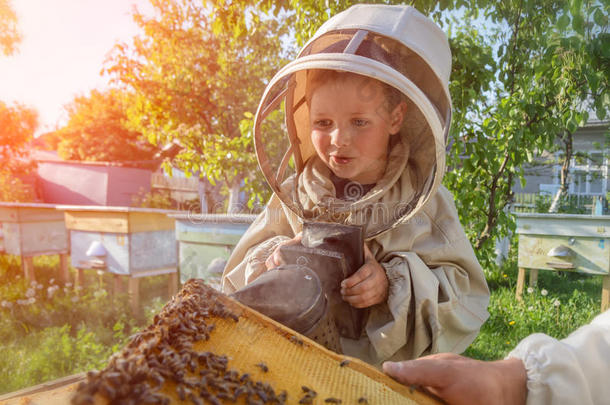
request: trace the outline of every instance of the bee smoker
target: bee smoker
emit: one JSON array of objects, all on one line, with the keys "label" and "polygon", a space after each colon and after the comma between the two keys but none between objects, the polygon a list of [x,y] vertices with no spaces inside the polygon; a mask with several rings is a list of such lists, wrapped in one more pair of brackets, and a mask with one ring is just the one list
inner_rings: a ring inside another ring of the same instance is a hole
[{"label": "bee smoker", "polygon": [[298,265],[281,265],[263,274],[252,283],[233,293],[231,297],[300,333],[336,352],[341,354],[341,349],[338,332],[329,311],[328,302],[322,288],[322,284],[316,273],[307,267]]},{"label": "bee smoker", "polygon": [[364,253],[363,228],[359,226],[317,222],[306,222],[303,226],[301,245],[285,245],[280,247],[281,256],[286,263],[295,263],[306,266],[316,272],[321,281],[324,292],[329,302],[329,309],[341,336],[357,339],[361,336],[364,320],[364,311],[354,308],[342,299],[340,292],[340,283],[357,271],[364,264]]},{"label": "bee smoker", "polygon": [[352,307],[342,299],[340,292],[341,281],[350,276],[361,267],[364,261],[363,227],[330,223],[306,222],[303,227],[301,244],[289,244],[280,246],[280,254],[284,264],[266,272],[253,282],[232,294],[237,300],[303,334],[333,350],[340,353],[339,336],[355,339],[359,339],[363,327],[365,311]]}]

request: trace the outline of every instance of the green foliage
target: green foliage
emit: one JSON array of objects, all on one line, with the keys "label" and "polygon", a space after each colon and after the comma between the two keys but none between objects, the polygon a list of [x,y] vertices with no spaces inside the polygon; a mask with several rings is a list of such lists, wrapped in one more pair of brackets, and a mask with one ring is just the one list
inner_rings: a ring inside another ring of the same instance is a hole
[{"label": "green foliage", "polygon": [[[507,234],[515,225],[504,208],[512,199],[512,186],[518,178],[523,179],[523,165],[532,161],[534,155],[544,150],[553,150],[556,137],[567,129],[574,130],[585,122],[584,102],[588,99],[600,99],[599,89],[608,89],[608,75],[599,76],[608,60],[600,56],[596,48],[590,48],[602,32],[607,32],[607,26],[595,26],[589,21],[586,32],[578,33],[573,24],[560,16],[577,13],[590,16],[594,13],[591,2],[585,2],[566,11],[561,2],[511,1],[495,5],[488,5],[481,10],[490,22],[486,43],[493,44],[497,51],[495,55],[496,65],[490,91],[482,93],[462,121],[455,122],[451,136],[457,146],[465,138],[468,143],[451,151],[448,159],[453,169],[446,174],[445,184],[454,192],[461,218],[484,266],[489,266],[493,257],[493,236]],[[594,86],[589,79],[590,74],[601,80]]]},{"label": "green foliage", "polygon": [[[0,347],[0,355],[3,360],[0,364],[0,377],[3,381],[0,385],[0,392],[9,392],[20,388],[37,384],[67,375],[90,370],[102,368],[110,355],[125,343],[126,337],[123,332],[124,324],[117,322],[114,327],[116,340],[121,343],[113,347],[104,344],[94,332],[83,325],[75,331],[67,324],[60,327],[51,327],[44,329],[39,333],[27,336],[22,340]],[[16,364],[27,364],[27,367],[15,367]]]},{"label": "green foliage", "polygon": [[67,125],[57,131],[56,135],[60,140],[58,146],[59,155],[64,159],[69,160],[98,161],[144,161],[152,159],[158,150],[144,140],[139,132],[126,127],[126,96],[117,90],[112,89],[104,92],[94,90],[87,96],[77,96],[67,110],[70,118]]},{"label": "green foliage", "polygon": [[[245,36],[248,32],[248,22],[257,12],[272,13],[277,16],[284,12],[293,15],[293,29],[298,44],[302,46],[328,18],[360,2],[349,0],[273,0],[262,2],[247,0],[234,1],[229,4],[222,0],[212,0],[215,18],[213,23],[215,28],[215,32],[227,31],[233,33],[235,37]],[[448,9],[457,9],[463,6],[477,7],[483,1],[473,0],[444,0],[440,2],[436,0],[419,0],[408,2],[427,15],[433,13],[433,17],[440,18],[441,11]],[[372,4],[404,4],[404,2],[383,0],[372,0],[365,3]]]},{"label": "green foliage", "polygon": [[[119,320],[127,321],[126,314],[128,309],[125,297],[110,297],[105,290],[92,287],[85,289],[68,284],[63,287],[51,279],[48,284],[37,282],[27,283],[20,278],[18,282],[4,285],[0,291],[0,312],[3,316],[0,322],[0,341],[8,341],[22,338],[31,332],[45,328],[67,324],[75,331],[81,324],[86,323],[89,327],[102,330],[109,329]],[[106,342],[110,341],[105,337]]]},{"label": "green foliage", "polygon": [[0,0],[0,52],[7,56],[12,54],[17,50],[16,46],[21,40],[21,36],[17,29],[17,17],[11,6],[10,0]]},{"label": "green foliage", "polygon": [[[591,214],[591,209],[586,207],[585,204],[579,203],[576,195],[562,195],[559,201],[559,205],[556,213],[579,214]],[[548,195],[537,195],[535,202],[535,212],[544,213],[548,213],[551,206],[552,196]]]},{"label": "green foliage", "polygon": [[155,190],[147,192],[142,189],[132,197],[132,206],[136,207],[153,208],[166,209],[170,209],[174,208],[174,204],[170,197],[169,191]]}]

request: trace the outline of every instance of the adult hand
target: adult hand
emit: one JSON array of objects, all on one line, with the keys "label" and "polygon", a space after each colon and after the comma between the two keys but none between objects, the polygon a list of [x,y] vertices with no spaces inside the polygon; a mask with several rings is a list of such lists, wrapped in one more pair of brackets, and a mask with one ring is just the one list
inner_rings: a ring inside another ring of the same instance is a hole
[{"label": "adult hand", "polygon": [[269,270],[285,263],[283,259],[280,252],[280,247],[285,245],[289,245],[300,244],[302,239],[302,233],[298,233],[294,238],[279,243],[275,248],[272,254],[266,259],[265,264],[268,270]]},{"label": "adult hand", "polygon": [[451,353],[440,353],[409,361],[397,362],[384,362],[383,371],[401,383],[408,385],[418,385],[423,387],[451,405],[504,404],[525,404],[527,395],[527,375],[522,360],[514,358],[491,362],[478,361]]},{"label": "adult hand", "polygon": [[341,282],[341,292],[343,300],[347,302],[352,306],[356,308],[365,308],[383,302],[387,299],[389,283],[384,269],[377,261],[365,243],[364,248],[365,261],[362,267],[351,276]]}]

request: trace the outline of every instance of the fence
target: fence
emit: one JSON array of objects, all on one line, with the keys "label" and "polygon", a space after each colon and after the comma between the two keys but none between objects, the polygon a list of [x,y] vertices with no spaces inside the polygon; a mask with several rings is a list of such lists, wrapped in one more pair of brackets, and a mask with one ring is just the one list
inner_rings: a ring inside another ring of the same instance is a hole
[{"label": "fence", "polygon": [[[515,193],[511,211],[521,213],[542,213],[547,212],[555,195],[532,193]],[[598,196],[570,194],[563,197],[560,206],[559,212],[565,213],[584,214],[590,214],[596,197]]]}]

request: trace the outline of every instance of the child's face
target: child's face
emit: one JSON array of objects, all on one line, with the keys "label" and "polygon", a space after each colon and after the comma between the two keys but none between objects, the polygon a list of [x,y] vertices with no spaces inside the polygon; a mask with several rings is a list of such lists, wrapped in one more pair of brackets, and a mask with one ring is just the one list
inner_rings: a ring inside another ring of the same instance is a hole
[{"label": "child's face", "polygon": [[380,83],[372,79],[365,79],[353,74],[335,81],[326,81],[312,92],[310,104],[310,120],[312,141],[318,155],[336,176],[365,184],[375,183],[383,176],[386,165],[390,136],[399,131],[403,120],[405,106],[403,102],[392,111],[388,111],[386,96]]}]

